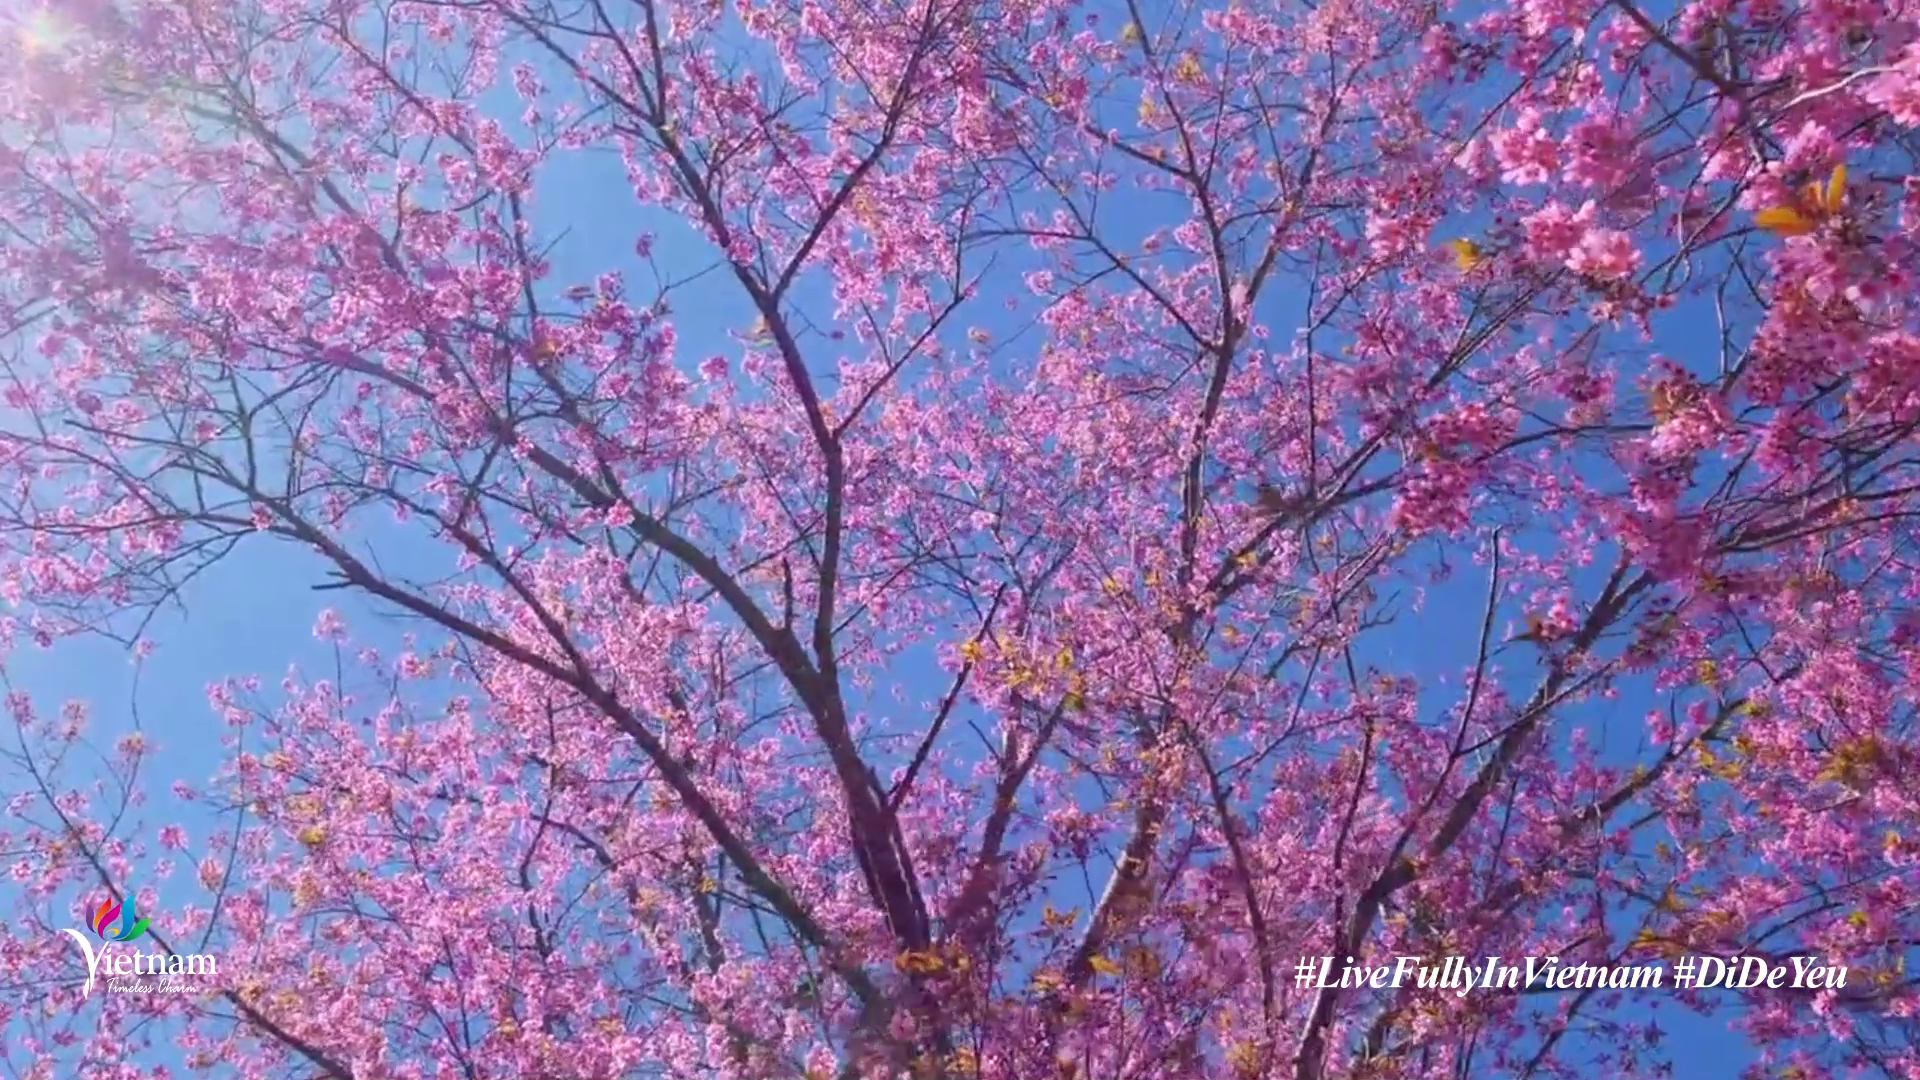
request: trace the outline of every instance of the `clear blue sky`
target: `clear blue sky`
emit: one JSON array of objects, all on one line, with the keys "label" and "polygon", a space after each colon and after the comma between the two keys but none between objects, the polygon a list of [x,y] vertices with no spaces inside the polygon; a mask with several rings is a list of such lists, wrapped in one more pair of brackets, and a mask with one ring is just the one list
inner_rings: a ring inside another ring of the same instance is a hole
[{"label": "clear blue sky", "polygon": [[[152,635],[162,645],[141,673],[138,701],[145,730],[161,747],[148,772],[147,837],[162,822],[183,821],[197,842],[216,827],[201,806],[175,806],[166,789],[174,778],[200,784],[222,767],[221,725],[206,706],[207,685],[229,674],[259,674],[270,690],[291,664],[316,674],[332,669],[331,650],[311,636],[315,620],[325,606],[344,611],[358,641],[375,643],[391,653],[410,624],[345,592],[312,592],[324,569],[315,558],[295,547],[250,543],[187,589],[188,614],[163,616]],[[597,153],[559,158],[543,177],[534,215],[545,239],[555,239],[553,288],[587,282],[608,269],[625,269],[635,293],[645,295],[647,276],[632,254],[634,241],[641,232],[657,233],[659,264],[688,271],[707,265],[713,255],[676,222],[636,206],[615,156]],[[1449,676],[1472,660],[1483,580],[1468,570],[1452,583],[1432,590],[1425,608],[1375,636],[1364,658],[1384,669],[1412,674],[1431,684],[1435,712],[1458,698]],[[127,654],[108,642],[68,642],[48,653],[25,648],[8,659],[9,675],[47,711],[62,699],[83,698],[95,707],[97,740],[106,745],[132,725],[133,667]],[[687,287],[674,301],[674,318],[688,365],[714,353],[738,355],[731,333],[751,323],[751,312],[725,275],[715,274]],[[1715,1021],[1686,1021],[1663,1008],[1663,1024],[1676,1035],[1673,1046],[1678,1075],[1705,1080],[1732,1076],[1753,1057],[1752,1049]],[[1579,714],[1624,755],[1632,753],[1651,697],[1629,692],[1613,702],[1585,707]],[[1661,320],[1662,351],[1676,358],[1711,355],[1711,322],[1683,309]],[[938,695],[946,679],[921,657],[902,664],[897,677],[920,697]],[[411,534],[395,529],[379,540],[383,557],[434,559],[439,553]],[[963,321],[1008,334],[1018,326],[988,297]],[[163,906],[197,902],[198,885],[184,872],[163,887]],[[1143,215],[1161,212],[1153,205],[1142,200],[1135,209]],[[1122,192],[1115,212],[1132,213]],[[1656,995],[1645,1002],[1648,1009],[1664,1004]],[[149,1063],[179,1063],[169,1056]]]}]

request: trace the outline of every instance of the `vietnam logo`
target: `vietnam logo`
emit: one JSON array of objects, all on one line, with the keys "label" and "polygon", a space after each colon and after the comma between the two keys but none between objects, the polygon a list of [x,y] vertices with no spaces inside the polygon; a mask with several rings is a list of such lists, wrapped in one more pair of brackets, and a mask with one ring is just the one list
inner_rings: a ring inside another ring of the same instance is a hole
[{"label": "vietnam logo", "polygon": [[[109,984],[109,991],[134,993],[181,992],[188,988],[176,977],[186,975],[217,975],[215,957],[204,955],[185,955],[163,951],[149,954],[123,952],[109,956],[111,944],[137,941],[148,934],[150,919],[139,917],[135,900],[131,896],[123,903],[110,897],[97,908],[88,920],[88,926],[103,943],[97,952],[92,944],[80,931],[70,928],[62,930],[80,949],[88,970],[82,998],[89,997],[103,966],[108,977],[134,977],[135,981],[117,979]],[[157,984],[137,979],[141,976],[159,976],[163,980]]]}]

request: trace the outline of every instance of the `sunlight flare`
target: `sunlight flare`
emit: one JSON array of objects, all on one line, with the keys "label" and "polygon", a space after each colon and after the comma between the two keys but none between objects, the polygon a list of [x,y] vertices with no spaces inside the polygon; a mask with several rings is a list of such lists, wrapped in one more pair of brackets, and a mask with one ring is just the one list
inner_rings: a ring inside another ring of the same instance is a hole
[{"label": "sunlight flare", "polygon": [[19,30],[22,47],[29,56],[37,55],[57,50],[66,44],[71,38],[71,31],[49,9],[41,9],[27,15]]}]

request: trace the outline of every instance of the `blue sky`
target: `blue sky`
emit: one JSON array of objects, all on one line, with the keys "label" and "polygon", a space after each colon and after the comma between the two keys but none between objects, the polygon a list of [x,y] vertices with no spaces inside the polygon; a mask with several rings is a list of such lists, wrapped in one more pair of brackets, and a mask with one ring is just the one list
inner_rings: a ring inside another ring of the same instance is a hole
[{"label": "blue sky", "polygon": [[[330,647],[313,639],[312,628],[323,607],[344,612],[357,640],[394,653],[407,622],[346,592],[313,592],[324,571],[317,558],[291,545],[247,544],[187,589],[187,612],[163,615],[151,633],[161,648],[141,667],[138,686],[139,719],[160,750],[148,767],[148,834],[161,823],[180,820],[197,842],[217,827],[202,805],[174,805],[166,787],[173,779],[202,783],[221,767],[225,756],[217,738],[226,731],[207,707],[207,685],[227,675],[257,674],[270,689],[291,665],[319,674],[334,665]],[[590,281],[612,268],[627,271],[633,293],[646,294],[646,273],[634,256],[634,241],[641,233],[655,233],[658,265],[693,270],[710,263],[713,254],[679,222],[635,203],[617,157],[598,153],[560,157],[543,175],[534,218],[554,247],[552,289]],[[1458,579],[1430,591],[1424,610],[1409,613],[1370,640],[1363,658],[1389,672],[1405,672],[1429,683],[1434,712],[1457,699],[1452,675],[1471,661],[1484,580],[1465,565]],[[26,647],[7,659],[8,676],[46,711],[62,699],[85,699],[94,706],[96,741],[106,745],[133,725],[135,669],[127,652],[106,641],[75,641],[45,653]],[[676,293],[673,317],[689,367],[710,354],[739,355],[735,334],[753,320],[750,308],[727,276],[713,273]],[[1661,1009],[1680,1075],[1705,1079],[1732,1075],[1753,1057],[1753,1049],[1717,1022],[1682,1019],[1656,994],[1643,1007]],[[1577,714],[1623,758],[1636,750],[1651,695],[1629,692],[1612,701],[1584,707]],[[1714,327],[1695,309],[1682,308],[1660,319],[1661,350],[1672,358],[1712,357]],[[367,533],[386,557],[435,561],[440,553],[414,534],[391,528]],[[933,697],[946,687],[946,677],[922,655],[904,661],[895,672],[912,697]],[[1023,324],[990,299],[975,304],[955,334],[974,324],[1010,338]],[[162,887],[163,907],[197,902],[197,885],[184,873]],[[1129,205],[1123,193],[1113,208],[1118,215],[1161,213],[1161,203]]]}]

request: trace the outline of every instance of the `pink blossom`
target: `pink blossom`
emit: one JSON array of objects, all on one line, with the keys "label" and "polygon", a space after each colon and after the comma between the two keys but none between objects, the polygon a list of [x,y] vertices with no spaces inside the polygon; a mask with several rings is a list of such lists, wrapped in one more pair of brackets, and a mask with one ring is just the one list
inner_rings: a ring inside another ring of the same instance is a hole
[{"label": "pink blossom", "polygon": [[1574,271],[1601,280],[1619,280],[1631,276],[1641,263],[1642,257],[1632,237],[1621,231],[1602,228],[1594,228],[1588,230],[1567,257],[1567,266]]}]

